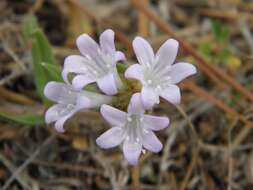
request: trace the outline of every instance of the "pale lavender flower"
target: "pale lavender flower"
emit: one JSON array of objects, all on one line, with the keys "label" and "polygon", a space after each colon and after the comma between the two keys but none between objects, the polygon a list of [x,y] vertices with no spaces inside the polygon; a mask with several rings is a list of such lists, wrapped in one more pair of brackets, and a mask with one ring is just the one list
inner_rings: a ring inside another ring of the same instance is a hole
[{"label": "pale lavender flower", "polygon": [[63,126],[66,120],[68,119],[74,114],[79,111],[87,110],[89,108],[98,107],[105,103],[107,103],[112,99],[109,97],[90,92],[77,90],[72,87],[71,85],[59,82],[53,82],[54,81],[47,83],[47,84],[44,89],[44,93],[47,98],[57,103],[48,109],[45,114],[45,120],[47,124],[54,122],[55,122],[55,127],[58,132],[64,132],[64,130]]},{"label": "pale lavender flower", "polygon": [[68,75],[70,73],[76,74],[72,81],[73,86],[78,89],[80,89],[86,85],[90,83],[96,82],[98,86],[102,91],[108,95],[113,95],[117,93],[117,89],[121,87],[121,82],[116,69],[116,63],[121,60],[125,60],[124,54],[120,51],[116,51],[114,41],[114,33],[111,29],[106,29],[100,36],[100,47],[88,34],[83,34],[78,37],[76,41],[78,48],[82,55],[83,56],[76,55],[68,56],[65,60],[64,64],[64,68],[62,72],[62,76],[65,82],[69,84]]},{"label": "pale lavender flower", "polygon": [[133,42],[134,51],[138,60],[139,64],[135,64],[131,66],[126,70],[125,75],[126,78],[131,78],[139,80],[142,83],[141,98],[146,109],[150,109],[155,103],[159,103],[159,96],[174,104],[180,103],[181,98],[179,86],[175,85],[187,77],[196,73],[196,68],[192,64],[181,62],[173,64],[175,60],[177,54],[178,48],[178,42],[173,39],[168,39],[159,49],[155,56],[153,50],[146,40],[140,37],[136,37]]},{"label": "pale lavender flower", "polygon": [[159,152],[162,148],[162,144],[156,136],[153,131],[161,130],[169,125],[169,119],[166,117],[146,115],[144,113],[145,111],[140,97],[140,93],[137,93],[132,96],[128,109],[128,113],[119,110],[115,108],[108,105],[102,105],[101,109],[101,113],[104,118],[108,121],[112,128],[107,131],[100,136],[96,140],[97,144],[102,148],[106,149],[115,147],[123,143],[123,152],[124,156],[128,162],[132,165],[136,165],[141,152],[145,152],[145,148],[146,149],[152,152]]}]

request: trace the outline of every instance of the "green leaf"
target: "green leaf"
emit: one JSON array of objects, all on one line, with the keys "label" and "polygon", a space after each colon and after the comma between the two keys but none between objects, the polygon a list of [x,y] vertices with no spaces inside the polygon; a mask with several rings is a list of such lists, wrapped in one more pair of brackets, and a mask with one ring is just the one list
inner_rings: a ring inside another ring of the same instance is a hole
[{"label": "green leaf", "polygon": [[19,124],[28,125],[40,125],[44,124],[44,116],[41,114],[37,114],[33,113],[29,114],[25,114],[19,115],[11,113],[6,113],[0,112],[0,119],[14,122]]},{"label": "green leaf", "polygon": [[23,31],[24,35],[27,40],[27,42],[32,44],[32,53],[33,71],[34,79],[37,91],[42,100],[46,103],[48,103],[48,101],[43,92],[44,90],[45,85],[50,81],[61,81],[60,68],[61,67],[56,64],[55,58],[53,54],[51,46],[46,36],[43,32],[39,27],[37,23],[36,17],[35,17],[31,15],[27,17],[26,17],[24,21],[24,27]]},{"label": "green leaf", "polygon": [[50,74],[53,79],[54,77],[54,81],[62,81],[61,74],[61,68],[60,66],[55,64],[55,65],[44,62],[41,62],[41,64]]},{"label": "green leaf", "polygon": [[35,16],[29,15],[30,16],[26,16],[23,21],[23,34],[26,41],[28,41],[34,31],[35,30],[39,28],[38,25],[37,20]]},{"label": "green leaf", "polygon": [[212,48],[213,50],[212,44],[208,43],[201,43],[198,49],[199,49],[199,50],[204,57],[205,55],[205,58],[210,59],[210,58],[212,55]]},{"label": "green leaf", "polygon": [[226,42],[229,38],[229,28],[224,24],[218,21],[214,20],[212,22],[212,28],[215,39],[219,42]]}]

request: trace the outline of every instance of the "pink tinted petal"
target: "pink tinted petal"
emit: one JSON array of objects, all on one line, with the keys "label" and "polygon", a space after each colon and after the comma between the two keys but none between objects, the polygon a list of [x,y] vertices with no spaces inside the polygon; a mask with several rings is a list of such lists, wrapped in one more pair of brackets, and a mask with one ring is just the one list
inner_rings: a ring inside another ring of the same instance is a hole
[{"label": "pink tinted petal", "polygon": [[167,100],[168,101],[173,104],[179,104],[181,100],[181,96],[179,87],[178,87],[175,85],[170,85],[160,93],[160,96]]},{"label": "pink tinted petal", "polygon": [[93,57],[97,55],[99,50],[100,49],[98,45],[90,36],[86,34],[83,34],[79,36],[76,41],[77,46],[80,52],[85,56],[85,55],[89,55],[89,56]]},{"label": "pink tinted petal", "polygon": [[128,78],[136,79],[140,81],[143,81],[143,77],[142,68],[140,64],[133,64],[135,65],[131,65],[125,72],[125,77]]},{"label": "pink tinted petal", "polygon": [[110,95],[115,95],[117,92],[117,88],[115,79],[113,73],[110,73],[101,78],[97,80],[98,87],[99,87],[101,91],[103,91],[105,94]]},{"label": "pink tinted petal", "polygon": [[111,124],[113,126],[121,126],[125,125],[126,121],[127,115],[126,113],[115,108],[108,105],[102,105],[100,111],[101,115],[105,118],[105,120]]},{"label": "pink tinted petal", "polygon": [[142,64],[152,64],[154,60],[154,53],[152,48],[148,42],[144,39],[141,37],[136,37],[133,41],[133,48],[139,63]]},{"label": "pink tinted petal", "polygon": [[126,59],[126,58],[123,52],[119,51],[116,51],[115,58],[115,62],[121,61],[125,61]]},{"label": "pink tinted petal", "polygon": [[160,152],[163,146],[159,140],[156,136],[152,131],[148,131],[143,133],[143,147],[148,150],[152,152],[156,152],[154,153]]},{"label": "pink tinted petal", "polygon": [[144,107],[141,100],[141,96],[140,93],[136,93],[132,95],[130,102],[128,106],[128,113],[135,114],[143,114],[145,111]]},{"label": "pink tinted petal", "polygon": [[67,83],[69,83],[68,76],[69,73],[77,73],[75,74],[85,73],[84,71],[86,66],[84,65],[85,61],[87,61],[84,57],[77,55],[70,55],[72,56],[68,56],[64,61],[64,67],[62,72],[62,76],[63,80]]},{"label": "pink tinted petal", "polygon": [[147,87],[143,87],[141,93],[141,97],[143,104],[146,109],[150,109],[155,105],[153,104],[159,103],[159,95],[155,92],[153,88]]},{"label": "pink tinted petal", "polygon": [[164,67],[164,66],[173,64],[176,58],[178,50],[178,47],[179,45],[177,41],[173,39],[168,39],[159,49],[157,52],[156,57],[157,61],[159,65]]},{"label": "pink tinted petal", "polygon": [[114,32],[110,29],[108,29],[104,31],[100,36],[100,44],[101,48],[104,52],[109,54],[110,55],[114,55],[115,53],[114,35]]},{"label": "pink tinted petal", "polygon": [[148,115],[144,115],[143,118],[143,127],[150,130],[157,131],[165,128],[168,127],[169,123],[169,121],[168,117],[154,116]]},{"label": "pink tinted petal", "polygon": [[133,165],[137,165],[138,164],[138,160],[141,153],[142,147],[142,145],[137,143],[135,143],[129,140],[125,140],[123,144],[123,151],[125,159],[129,162],[129,164]]},{"label": "pink tinted petal", "polygon": [[76,75],[72,81],[72,84],[76,90],[77,88],[78,90],[83,88],[85,86],[95,81],[94,79],[90,79],[90,78],[84,75],[77,75],[77,77]]},{"label": "pink tinted petal", "polygon": [[183,80],[187,77],[196,73],[197,71],[195,66],[191,64],[182,62],[178,63],[177,63],[173,65],[172,66],[170,75],[171,79],[171,82],[174,84],[178,83]]},{"label": "pink tinted petal", "polygon": [[66,93],[70,88],[68,85],[64,84],[65,83],[51,81],[47,83],[44,89],[44,95],[49,99],[56,102],[59,100],[60,96],[62,93]]},{"label": "pink tinted petal", "polygon": [[112,148],[119,145],[123,140],[124,136],[124,132],[122,128],[118,127],[114,127],[108,130],[97,138],[96,141],[97,145],[102,148],[105,149]]},{"label": "pink tinted petal", "polygon": [[64,108],[65,110],[65,106],[60,104],[57,104],[52,106],[46,111],[45,116],[45,120],[47,124],[51,123],[59,119],[60,117],[60,113]]},{"label": "pink tinted petal", "polygon": [[61,132],[61,133],[65,131],[63,127],[64,127],[64,123],[67,122],[65,121],[75,114],[78,110],[79,109],[72,109],[74,110],[70,111],[67,115],[63,116],[56,121],[55,125],[55,129],[59,132]]}]

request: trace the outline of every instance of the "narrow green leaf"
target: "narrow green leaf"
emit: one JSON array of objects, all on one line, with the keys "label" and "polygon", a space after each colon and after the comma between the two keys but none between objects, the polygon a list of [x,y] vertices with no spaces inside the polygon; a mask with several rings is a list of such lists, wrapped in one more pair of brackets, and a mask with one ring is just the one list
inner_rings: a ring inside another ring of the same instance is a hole
[{"label": "narrow green leaf", "polygon": [[14,122],[19,124],[28,125],[40,125],[44,124],[44,116],[41,114],[33,114],[35,113],[27,114],[18,115],[11,113],[6,113],[0,112],[0,119]]},{"label": "narrow green leaf", "polygon": [[48,62],[41,62],[41,64],[47,71],[51,76],[52,77],[54,81],[62,81],[61,74],[61,68],[60,66],[55,64],[55,65],[47,63]]},{"label": "narrow green leaf", "polygon": [[27,17],[26,17],[24,21],[24,27],[23,31],[24,35],[28,42],[31,42],[32,46],[32,55],[33,69],[34,79],[37,91],[42,100],[46,103],[48,103],[48,101],[43,92],[44,90],[45,85],[50,81],[61,81],[60,68],[56,63],[55,58],[53,54],[51,46],[46,36],[40,28],[37,23],[36,17],[31,15]]}]

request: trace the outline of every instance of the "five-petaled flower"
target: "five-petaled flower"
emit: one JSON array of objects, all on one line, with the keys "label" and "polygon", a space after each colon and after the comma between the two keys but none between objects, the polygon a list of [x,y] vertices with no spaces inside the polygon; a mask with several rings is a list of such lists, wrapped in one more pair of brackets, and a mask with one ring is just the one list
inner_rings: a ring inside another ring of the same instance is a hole
[{"label": "five-petaled flower", "polygon": [[57,103],[48,109],[45,114],[45,120],[47,124],[54,122],[55,122],[55,127],[58,132],[64,132],[64,130],[63,126],[66,120],[68,119],[74,114],[79,111],[86,110],[90,108],[93,108],[98,107],[105,103],[110,103],[108,102],[112,99],[111,98],[104,95],[102,95],[90,92],[78,90],[74,89],[71,85],[59,82],[52,82],[54,81],[47,83],[47,84],[44,89],[44,93],[47,98]]},{"label": "five-petaled flower", "polygon": [[140,98],[140,93],[137,93],[132,96],[128,109],[128,113],[119,110],[115,108],[108,105],[102,105],[101,109],[101,113],[104,118],[112,125],[112,128],[107,131],[100,136],[96,140],[97,144],[102,148],[106,149],[114,147],[119,145],[123,142],[123,150],[124,156],[128,162],[132,165],[136,165],[138,163],[138,159],[142,151],[146,149],[152,152],[159,152],[162,148],[162,144],[156,136],[153,131],[161,130],[169,125],[169,119],[166,117],[146,115],[144,113],[145,111],[142,102]]},{"label": "five-petaled flower", "polygon": [[125,60],[124,54],[120,51],[116,51],[114,41],[114,33],[111,29],[106,29],[100,36],[100,46],[90,37],[86,34],[81,35],[76,39],[77,46],[82,55],[82,56],[77,55],[73,55],[66,58],[64,64],[64,68],[62,72],[62,76],[65,82],[69,84],[68,74],[72,73],[76,74],[72,81],[73,86],[77,89],[80,89],[86,85],[91,83],[96,82],[101,91],[108,95],[112,95],[116,94],[118,90],[121,86],[121,81],[117,72],[116,65],[117,61]]},{"label": "five-petaled flower", "polygon": [[136,37],[133,42],[134,51],[138,60],[139,64],[135,64],[131,66],[126,70],[125,75],[126,78],[131,78],[136,79],[140,81],[142,85],[141,94],[141,98],[146,109],[150,109],[154,104],[159,103],[159,96],[174,104],[180,103],[181,96],[179,86],[175,85],[187,77],[196,73],[196,68],[192,64],[181,62],[173,64],[175,60],[177,54],[178,48],[178,42],[173,39],[168,39],[159,49],[155,56],[153,50],[146,40],[140,37]]}]

